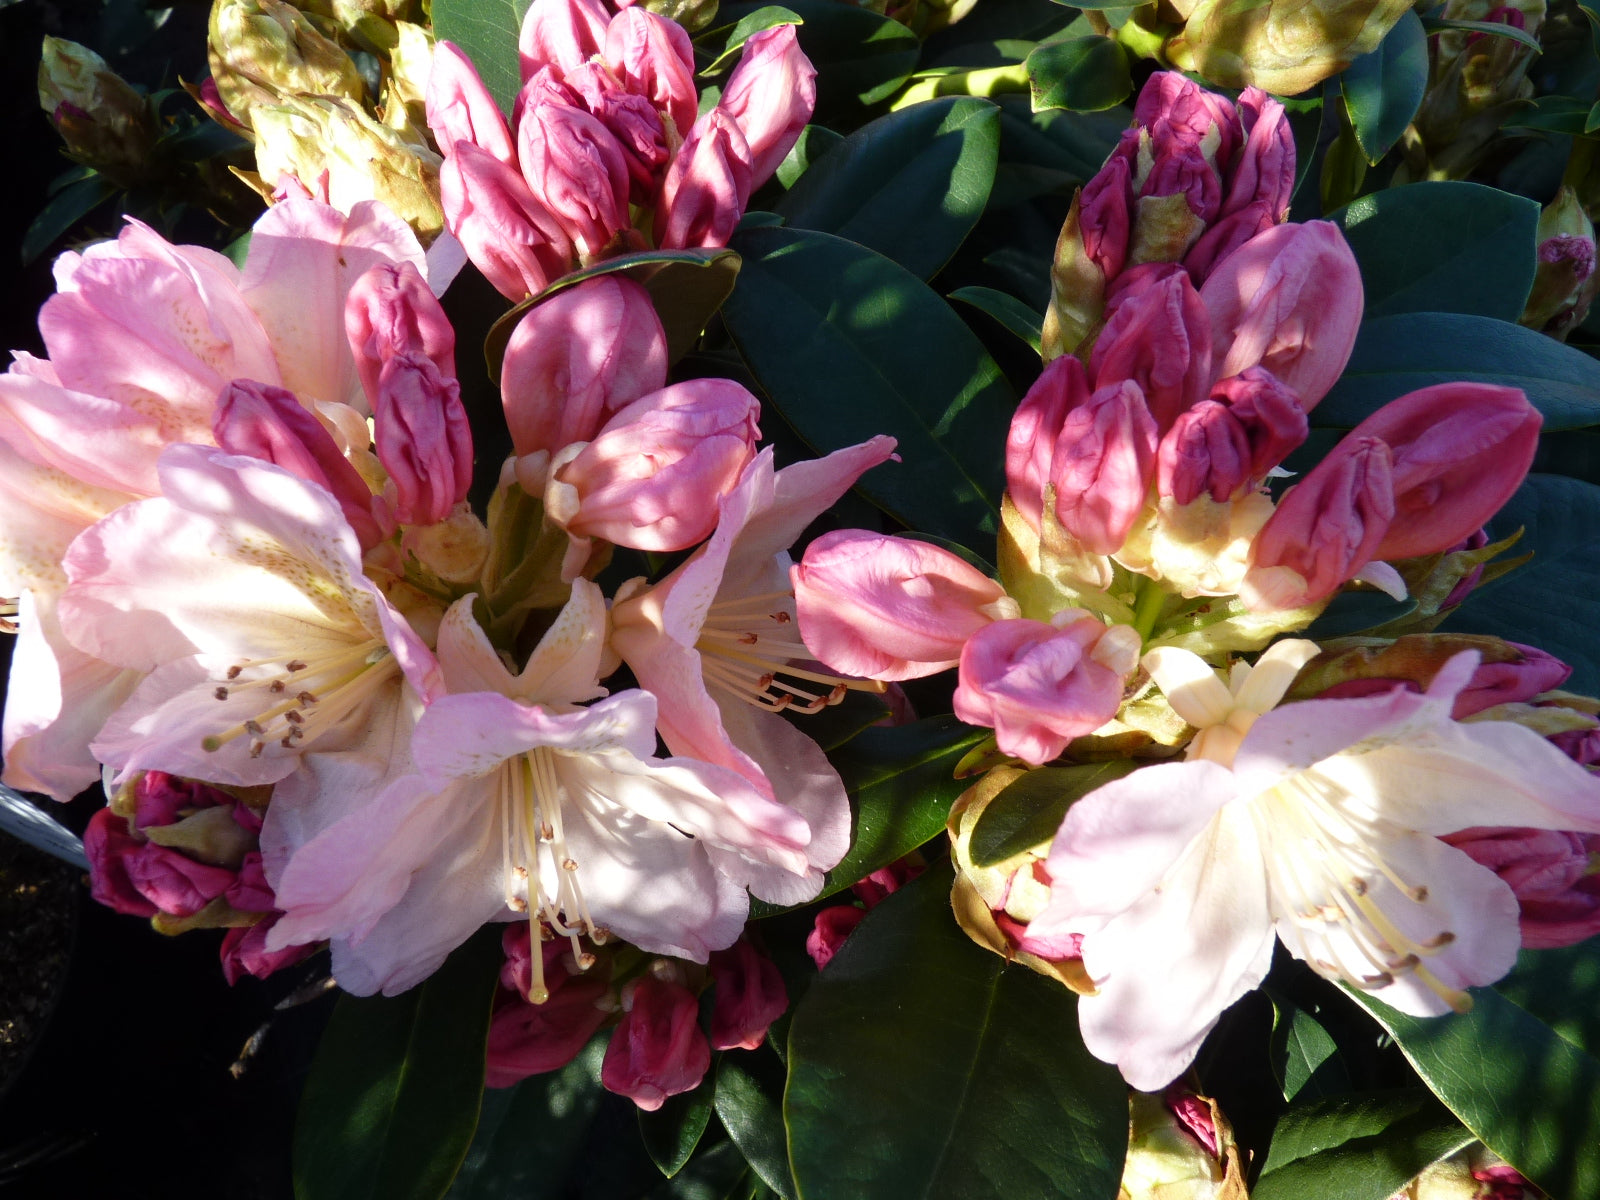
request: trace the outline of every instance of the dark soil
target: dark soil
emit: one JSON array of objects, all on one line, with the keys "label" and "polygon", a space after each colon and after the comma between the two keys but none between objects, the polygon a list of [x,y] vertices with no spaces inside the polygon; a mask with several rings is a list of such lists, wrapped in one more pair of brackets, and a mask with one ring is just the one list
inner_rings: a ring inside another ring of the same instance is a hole
[{"label": "dark soil", "polygon": [[68,966],[76,921],[78,871],[0,832],[0,964],[5,965],[0,973],[0,1096],[19,1073],[53,1008]]}]

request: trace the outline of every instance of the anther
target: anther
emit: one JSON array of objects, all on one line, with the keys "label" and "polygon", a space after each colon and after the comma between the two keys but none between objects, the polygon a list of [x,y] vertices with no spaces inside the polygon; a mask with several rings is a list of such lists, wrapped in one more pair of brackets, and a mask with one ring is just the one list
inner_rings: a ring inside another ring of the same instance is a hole
[{"label": "anther", "polygon": [[580,971],[586,971],[592,968],[597,961],[596,956],[591,953],[586,952],[577,956],[576,962]]},{"label": "anther", "polygon": [[1417,886],[1407,890],[1408,894],[1412,900],[1418,903],[1422,903],[1427,901],[1429,894],[1427,886]]},{"label": "anther", "polygon": [[261,741],[252,741],[249,752],[249,757],[253,759],[260,757],[265,747],[265,743]]},{"label": "anther", "polygon": [[1385,987],[1393,984],[1395,979],[1392,973],[1386,971],[1375,975],[1361,976],[1362,985],[1373,988]]},{"label": "anther", "polygon": [[1352,894],[1357,897],[1363,897],[1367,895],[1368,891],[1368,886],[1365,880],[1358,877],[1352,880],[1349,885],[1349,889]]},{"label": "anther", "polygon": [[304,720],[303,715],[298,710],[290,709],[283,714],[285,720],[293,725],[298,725],[303,724]]},{"label": "anther", "polygon": [[549,842],[553,840],[554,836],[553,827],[547,822],[541,822],[539,830],[539,837],[541,841]]},{"label": "anther", "polygon": [[244,730],[255,738],[261,738],[264,734],[264,730],[260,723],[252,719],[244,721]]},{"label": "anther", "polygon": [[1419,943],[1422,948],[1431,950],[1438,949],[1451,944],[1456,940],[1456,936],[1452,931],[1446,930],[1434,936]]},{"label": "anther", "polygon": [[306,669],[307,663],[302,660],[294,659],[285,664],[285,669],[290,673],[294,673]]},{"label": "anther", "polygon": [[528,904],[526,900],[521,897],[513,897],[508,900],[508,905],[513,911],[520,912],[525,912],[528,908]]},{"label": "anther", "polygon": [[319,699],[312,693],[308,691],[302,691],[297,694],[296,699],[298,703],[307,706],[315,705]]},{"label": "anther", "polygon": [[213,695],[215,699],[219,701],[224,701],[228,699],[229,692],[227,687],[223,686],[219,686],[214,689]]},{"label": "anther", "polygon": [[269,691],[275,694],[280,694],[286,691],[286,685],[281,679],[273,679],[269,685]]},{"label": "anther", "polygon": [[561,865],[563,869],[569,872],[575,872],[578,868],[578,862],[569,856],[562,861]]},{"label": "anther", "polygon": [[229,681],[236,680],[242,672],[243,667],[240,665],[234,665],[229,667],[226,673],[226,677]]}]

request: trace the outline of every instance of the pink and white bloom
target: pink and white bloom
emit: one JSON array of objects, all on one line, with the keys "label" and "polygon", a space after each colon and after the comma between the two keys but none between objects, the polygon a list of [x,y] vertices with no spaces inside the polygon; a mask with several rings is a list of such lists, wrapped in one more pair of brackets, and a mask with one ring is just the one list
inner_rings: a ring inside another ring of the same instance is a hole
[{"label": "pink and white bloom", "polygon": [[1265,978],[1276,938],[1315,969],[1413,1015],[1438,1015],[1471,1004],[1466,988],[1492,982],[1512,967],[1520,944],[1517,897],[1506,883],[1436,836],[1480,824],[1600,832],[1600,782],[1538,735],[1510,722],[1455,723],[1451,706],[1478,666],[1476,652],[1452,657],[1423,695],[1407,692],[1276,706],[1316,645],[1288,640],[1270,648],[1253,668],[1236,663],[1227,683],[1192,653],[1166,648],[1146,654],[1144,663],[1178,714],[1199,730],[1185,761],[1145,767],[1073,804],[1050,850],[1051,900],[1029,927],[1030,937],[1080,934],[1083,965],[1100,990],[1079,1002],[1085,1044],[1141,1090],[1157,1090],[1185,1070],[1224,1010]]},{"label": "pink and white bloom", "polygon": [[813,519],[837,500],[867,470],[891,456],[894,440],[880,438],[775,472],[770,448],[759,454],[720,503],[720,520],[709,542],[664,580],[652,587],[624,585],[613,608],[611,645],[659,702],[658,728],[670,751],[731,770],[764,795],[802,815],[811,828],[807,871],[798,879],[768,870],[766,884],[797,904],[817,894],[824,873],[841,859],[849,841],[849,812],[842,783],[818,745],[777,713],[784,708],[816,709],[843,690],[844,681],[811,670],[812,653],[796,634],[795,601],[789,589],[789,548]]}]

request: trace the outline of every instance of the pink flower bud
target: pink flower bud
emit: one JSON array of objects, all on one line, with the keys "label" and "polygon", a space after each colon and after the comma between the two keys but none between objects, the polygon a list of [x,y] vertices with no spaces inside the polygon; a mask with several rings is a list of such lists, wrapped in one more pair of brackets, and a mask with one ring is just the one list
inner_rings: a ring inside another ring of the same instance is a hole
[{"label": "pink flower bud", "polygon": [[441,201],[451,233],[459,240],[470,259],[501,294],[516,303],[542,290],[551,279],[565,273],[571,263],[574,248],[559,222],[535,198],[518,172],[470,143],[458,142],[440,170]]},{"label": "pink flower bud", "polygon": [[1170,431],[1162,438],[1157,451],[1157,486],[1159,493],[1185,506],[1207,492],[1218,503],[1229,500],[1250,478],[1250,445],[1243,426],[1226,405],[1207,399],[1181,415]]},{"label": "pink flower bud", "polygon": [[585,107],[582,96],[572,87],[568,85],[558,68],[546,66],[541,68],[526,79],[513,102],[513,127],[520,127],[524,113],[543,103],[553,103],[577,107]]},{"label": "pink flower bud", "polygon": [[1243,149],[1231,168],[1227,194],[1220,212],[1224,218],[1252,206],[1261,205],[1273,224],[1283,221],[1287,214],[1293,192],[1296,170],[1296,154],[1292,131],[1281,103],[1253,86],[1240,94],[1238,108],[1245,132]]},{"label": "pink flower bud", "polygon": [[132,792],[135,809],[134,824],[141,829],[172,824],[181,818],[183,811],[222,806],[233,806],[237,803],[232,796],[204,783],[159,771],[147,771],[140,777]]},{"label": "pink flower bud", "polygon": [[1157,428],[1137,384],[1126,381],[1099,388],[1083,405],[1069,413],[1057,437],[1050,471],[1058,521],[1089,553],[1112,554],[1119,550],[1144,504],[1156,471]]},{"label": "pink flower bud", "polygon": [[1254,202],[1236,211],[1221,217],[1206,230],[1182,259],[1183,265],[1197,285],[1202,285],[1219,263],[1235,250],[1277,223],[1267,202]]},{"label": "pink flower bud", "polygon": [[768,1027],[787,1009],[788,998],[782,977],[773,961],[742,936],[731,948],[711,953],[709,967],[715,984],[710,1041],[713,1050],[756,1049],[764,1041]]},{"label": "pink flower bud", "polygon": [[632,995],[632,1005],[613,1032],[602,1063],[601,1082],[607,1090],[630,1097],[642,1110],[655,1111],[667,1097],[689,1091],[698,1085],[710,1063],[710,1048],[698,1022],[698,1003],[695,995],[683,986],[646,974],[640,978]]},{"label": "pink flower bud", "polygon": [[1600,874],[1593,865],[1600,860],[1600,834],[1496,827],[1467,829],[1441,836],[1444,841],[1463,851],[1477,863],[1495,872],[1516,894],[1521,910],[1522,945],[1531,949],[1548,949],[1569,946],[1600,933]]},{"label": "pink flower bud", "polygon": [[560,224],[583,261],[601,252],[619,232],[630,227],[628,168],[620,144],[599,120],[578,108],[556,103],[539,103],[526,110],[517,129],[518,150],[524,177],[534,197]]},{"label": "pink flower bud", "polygon": [[1178,72],[1164,71],[1153,74],[1143,87],[1135,103],[1134,118],[1136,125],[1151,131],[1152,136],[1164,139],[1182,139],[1197,142],[1212,134],[1218,142],[1213,155],[1220,164],[1230,162],[1244,137],[1239,115],[1234,106],[1226,97],[1206,90]]},{"label": "pink flower bud", "polygon": [[513,168],[516,162],[512,140],[504,118],[471,62],[457,46],[446,40],[435,45],[425,95],[426,118],[441,154],[450,155],[457,143],[464,141],[475,145]]},{"label": "pink flower bud", "polygon": [[97,901],[125,914],[148,917],[161,913],[177,917],[192,916],[226,891],[235,880],[233,871],[194,860],[177,851],[135,838],[124,819],[104,808],[93,816],[85,832],[84,845],[90,866],[91,894]]},{"label": "pink flower bud", "polygon": [[107,808],[99,810],[91,817],[83,836],[84,850],[89,862],[91,895],[97,902],[125,915],[152,917],[158,912],[157,907],[136,888],[126,869],[127,862],[144,848],[145,843],[130,834],[127,822]]},{"label": "pink flower bud", "polygon": [[1000,751],[1038,766],[1057,758],[1072,740],[1092,732],[1112,718],[1121,704],[1125,679],[1137,665],[1140,637],[1129,627],[1108,627],[1086,612],[1068,609],[1051,624],[1021,619],[997,621],[976,632],[964,645],[960,660],[960,682],[954,694],[954,713],[969,724],[993,728]]},{"label": "pink flower bud", "polygon": [[220,949],[221,966],[226,980],[231,987],[246,974],[263,980],[277,971],[302,961],[317,949],[317,943],[291,945],[275,951],[266,949],[267,936],[281,914],[275,913],[250,926],[230,928],[225,932]]},{"label": "pink flower bud", "polygon": [[231,907],[242,912],[270,913],[276,910],[275,894],[265,877],[261,852],[251,850],[245,856],[239,867],[236,878],[224,894]]},{"label": "pink flower bud", "polygon": [[1452,710],[1453,719],[1460,720],[1500,704],[1526,702],[1543,693],[1560,687],[1572,673],[1572,667],[1541,649],[1513,642],[1506,642],[1520,654],[1516,661],[1480,663],[1468,684],[1458,695]]},{"label": "pink flower bud", "polygon": [[806,951],[820,971],[825,968],[866,915],[866,910],[854,905],[845,904],[826,907],[816,914],[813,929],[806,939]]},{"label": "pink flower bud", "polygon": [[1204,283],[1199,294],[1209,312],[1213,346],[1222,357],[1214,375],[1223,379],[1260,364],[1295,392],[1307,413],[1328,392],[1344,369],[1352,349],[1364,304],[1359,268],[1339,228],[1329,221],[1277,225],[1253,238],[1221,260]]},{"label": "pink flower bud", "polygon": [[527,10],[519,34],[519,53],[522,79],[527,80],[543,67],[553,66],[563,71],[574,70],[603,49],[610,16],[602,0],[534,0]]},{"label": "pink flower bud", "polygon": [[1542,418],[1519,389],[1459,381],[1427,387],[1393,400],[1357,426],[1350,436],[1380,437],[1392,449],[1396,520],[1373,556],[1384,559],[1406,558],[1445,550],[1477,530],[1511,497],[1526,475],[1536,451]]},{"label": "pink flower bud", "polygon": [[1252,609],[1292,609],[1313,603],[1331,595],[1373,558],[1394,517],[1394,492],[1389,445],[1377,438],[1348,436],[1300,482],[1288,490],[1254,541],[1243,596]]},{"label": "pink flower bud", "polygon": [[219,447],[233,454],[246,455],[271,463],[326,489],[333,495],[365,551],[382,542],[392,530],[374,514],[374,494],[318,419],[284,388],[237,379],[223,389],[213,416],[213,434]]},{"label": "pink flower bud", "polygon": [[1016,609],[1000,585],[950,552],[921,541],[856,530],[839,530],[822,535],[808,546],[801,563],[790,569],[803,641],[820,662],[841,674],[894,681],[930,675],[957,664],[966,640],[997,617],[1015,615]]},{"label": "pink flower bud", "polygon": [[780,25],[758,32],[746,42],[740,59],[717,105],[733,119],[743,134],[750,151],[753,186],[758,186],[772,176],[796,142],[814,112],[816,70],[800,48],[794,25]]},{"label": "pink flower bud", "polygon": [[706,377],[676,384],[642,397],[614,415],[594,440],[554,473],[556,481],[575,495],[575,511],[560,515],[570,533],[644,550],[671,551],[686,549],[710,535],[719,517],[718,499],[731,488],[754,455],[760,404],[752,394],[734,381]]},{"label": "pink flower bud", "polygon": [[[1208,223],[1219,215],[1222,201],[1222,181],[1216,162],[1199,139],[1189,135],[1163,136],[1165,126],[1159,125],[1140,149],[1149,151],[1140,158],[1148,158],[1148,165],[1138,189],[1139,197],[1183,196],[1190,212],[1199,222]],[[1176,248],[1179,253],[1188,246],[1180,245]],[[1150,239],[1155,245],[1159,239]]]},{"label": "pink flower bud", "polygon": [[655,220],[655,238],[660,248],[679,249],[724,246],[737,225],[752,189],[753,172],[749,148],[733,119],[720,109],[714,109],[694,125],[665,177]]},{"label": "pink flower bud", "polygon": [[382,363],[401,353],[430,358],[444,378],[455,379],[455,332],[436,297],[413,264],[382,263],[369,269],[355,282],[346,298],[344,314],[345,328],[365,394],[375,404]]},{"label": "pink flower bud", "polygon": [[644,287],[618,275],[604,275],[560,291],[528,311],[515,328],[507,344],[501,374],[502,402],[517,456],[546,450],[552,453],[569,444],[593,439],[603,424],[622,407],[665,386],[668,366],[665,333]]},{"label": "pink flower bud", "polygon": [[1108,282],[1122,273],[1127,257],[1132,226],[1131,203],[1131,168],[1127,157],[1114,154],[1084,186],[1080,196],[1079,225],[1085,253],[1099,268]]},{"label": "pink flower bud", "polygon": [[678,23],[638,7],[629,7],[618,13],[611,21],[605,35],[604,58],[626,89],[647,98],[657,110],[665,112],[674,124],[678,138],[684,138],[695,121],[698,108],[698,90],[694,80],[694,53],[687,31]]},{"label": "pink flower bud", "polygon": [[559,976],[565,980],[541,1005],[513,996],[493,1013],[489,1032],[485,1084],[489,1087],[509,1087],[532,1075],[558,1070],[573,1060],[609,1016],[604,1002],[611,986],[600,978]]},{"label": "pink flower bud", "polygon": [[919,876],[925,869],[924,865],[908,857],[897,860],[871,873],[851,886],[851,890],[863,903],[868,911],[905,885]]},{"label": "pink flower bud", "polygon": [[1304,441],[1309,433],[1307,415],[1296,394],[1268,371],[1260,367],[1250,367],[1240,374],[1220,380],[1211,389],[1211,398],[1224,403],[1243,428],[1250,447],[1249,479],[1258,482]]},{"label": "pink flower bud", "polygon": [[1019,512],[1034,529],[1040,526],[1044,488],[1048,480],[1057,437],[1068,413],[1086,403],[1090,394],[1085,370],[1080,360],[1069,354],[1051,361],[1026,395],[1014,414],[1008,433],[1006,452],[1006,472],[1008,493]]},{"label": "pink flower bud", "polygon": [[1108,309],[1108,320],[1095,345],[1090,361],[1090,375],[1097,390],[1127,379],[1137,383],[1160,432],[1170,429],[1178,416],[1205,397],[1212,380],[1211,325],[1206,308],[1185,272],[1175,270],[1158,277],[1152,275],[1146,285],[1121,292]]},{"label": "pink flower bud", "polygon": [[630,179],[630,201],[639,205],[651,205],[672,156],[661,116],[650,100],[643,96],[624,90],[604,64],[593,60],[566,77],[566,86],[580,98],[583,106],[610,131],[623,153]]},{"label": "pink flower bud", "polygon": [[466,495],[471,483],[473,451],[471,432],[456,380],[444,378],[430,359],[402,353],[383,362],[374,407],[374,448],[396,491],[395,512],[401,524],[430,525],[443,521]]}]

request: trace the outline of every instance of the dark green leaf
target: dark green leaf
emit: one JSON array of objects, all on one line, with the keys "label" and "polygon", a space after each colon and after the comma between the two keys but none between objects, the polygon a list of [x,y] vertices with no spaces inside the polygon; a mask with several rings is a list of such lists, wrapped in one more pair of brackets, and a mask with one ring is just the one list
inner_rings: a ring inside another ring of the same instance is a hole
[{"label": "dark green leaf", "polygon": [[1127,52],[1110,36],[1090,36],[1043,43],[1028,56],[1026,64],[1034,110],[1063,109],[1086,112],[1100,111],[1118,105],[1132,93],[1132,82]]},{"label": "dark green leaf", "polygon": [[662,1173],[670,1178],[678,1174],[694,1153],[711,1117],[717,1074],[714,1066],[693,1090],[668,1097],[656,1111],[639,1110],[638,1119],[641,1136],[647,1151]]},{"label": "dark green leaf", "polygon": [[845,141],[842,136],[824,127],[816,125],[806,125],[794,146],[777,169],[776,178],[784,188],[792,188],[816,162]]},{"label": "dark green leaf", "polygon": [[1319,1200],[1387,1200],[1428,1166],[1470,1143],[1473,1135],[1423,1088],[1401,1090],[1352,1094],[1318,1099],[1290,1107],[1274,1130],[1268,1159],[1251,1194],[1253,1200],[1300,1200],[1314,1195]]},{"label": "dark green leaf", "polygon": [[253,231],[248,231],[228,245],[222,251],[241,271],[246,263],[251,242]]},{"label": "dark green leaf", "polygon": [[873,1195],[874,1200],[982,1200],[1019,1197],[1108,1200],[1116,1194],[1125,1151],[1128,1115],[1126,1087],[1115,1069],[1089,1056],[1078,1035],[1075,997],[1065,987],[979,948],[956,925],[949,906],[950,869],[940,864],[874,908],[811,987],[795,1012],[790,1038],[791,1073],[785,1103],[794,1171],[802,1195],[813,1198]]},{"label": "dark green leaf", "polygon": [[1314,640],[1350,636],[1397,621],[1415,612],[1419,603],[1412,597],[1397,601],[1386,594],[1374,589],[1340,592],[1305,633]]},{"label": "dark green leaf", "polygon": [[709,75],[731,65],[731,61],[742,49],[746,41],[759,32],[784,24],[801,24],[801,19],[793,11],[780,6],[770,5],[758,9],[744,16],[734,24],[725,41],[722,51],[714,61],[700,73]]},{"label": "dark green leaf", "polygon": [[[816,120],[829,125],[836,115],[851,115],[890,96],[916,68],[921,45],[913,31],[895,21],[865,9],[831,0],[789,0],[784,4],[804,22],[797,30],[800,46],[818,70]],[[719,19],[738,21],[763,6],[748,2],[722,5]]]},{"label": "dark green leaf", "polygon": [[590,1042],[574,1061],[559,1071],[533,1076],[510,1088],[485,1090],[482,1116],[473,1142],[449,1195],[449,1200],[502,1200],[506,1197],[538,1195],[580,1170],[585,1136],[605,1094],[600,1086],[600,1071],[609,1036],[604,1034]]},{"label": "dark green leaf", "polygon": [[1342,90],[1357,141],[1370,164],[1376,165],[1396,142],[1415,116],[1427,88],[1429,73],[1427,37],[1420,20],[1414,12],[1407,9],[1376,49],[1357,58],[1341,75]]},{"label": "dark green leaf", "polygon": [[1540,97],[1532,104],[1519,109],[1506,122],[1505,129],[1524,129],[1575,136],[1584,134],[1592,102],[1571,96],[1563,95],[1548,95]]},{"label": "dark green leaf", "polygon": [[1367,194],[1329,217],[1341,226],[1361,268],[1367,320],[1404,313],[1444,312],[1473,314],[1513,322],[1522,314],[1536,266],[1535,241],[1540,208],[1534,201],[1489,187],[1465,182],[1424,182]]},{"label": "dark green leaf", "polygon": [[485,354],[491,378],[498,382],[499,370],[511,333],[528,310],[552,296],[590,278],[613,273],[623,274],[643,285],[650,294],[667,336],[669,360],[674,362],[692,348],[704,328],[731,291],[740,268],[739,255],[728,249],[702,250],[654,250],[619,256],[562,277],[539,294],[513,307],[495,322],[485,341]]},{"label": "dark green leaf", "polygon": [[1099,113],[1079,113],[1056,109],[1034,114],[1029,97],[1018,95],[1000,95],[992,98],[1001,110],[1001,160],[1003,164],[1016,164],[1048,169],[1075,183],[1086,181],[1101,167],[1129,122],[1129,113],[1115,108]]},{"label": "dark green leaf", "polygon": [[1532,474],[1490,524],[1491,538],[1505,537],[1519,528],[1526,530],[1517,550],[1534,552],[1533,562],[1474,592],[1441,626],[1442,631],[1485,633],[1534,644],[1574,666],[1574,673],[1565,686],[1584,694],[1600,692],[1600,647],[1593,632],[1600,627],[1600,557],[1594,553],[1595,530],[1600,528],[1600,486],[1560,476]]},{"label": "dark green leaf", "polygon": [[118,190],[115,184],[102,175],[96,174],[69,184],[56,193],[34,218],[22,238],[20,252],[23,265],[31,264],[72,227]]},{"label": "dark green leaf", "polygon": [[1407,1016],[1361,993],[1352,993],[1393,1037],[1429,1088],[1489,1147],[1553,1197],[1569,1198],[1600,1196],[1600,1063],[1496,990],[1473,989],[1471,1012],[1427,1019]]},{"label": "dark green leaf", "polygon": [[984,210],[993,184],[999,148],[998,110],[990,101],[970,96],[927,101],[880,117],[849,136],[802,176],[776,206],[789,226],[832,233],[881,253],[921,278],[931,277],[957,249]]},{"label": "dark green leaf", "polygon": [[814,449],[824,453],[886,432],[899,440],[899,454],[914,467],[888,466],[871,471],[860,487],[862,493],[908,525],[969,545],[986,545],[996,528],[1003,483],[1004,440],[1016,399],[999,368],[948,305],[917,278],[883,256],[832,235],[803,230],[759,229],[737,234],[733,244],[745,258],[738,284],[722,310],[725,322],[747,364],[776,407]]},{"label": "dark green leaf", "polygon": [[1564,948],[1547,950],[1523,950],[1513,971],[1494,985],[1501,994],[1549,1026],[1565,1039],[1596,1057],[1600,1057],[1600,1007],[1592,999],[1600,994],[1600,955],[1594,942],[1590,941]]},{"label": "dark green leaf", "polygon": [[503,114],[509,115],[522,82],[518,46],[521,24],[532,0],[433,0],[431,12],[435,37],[455,43],[472,61],[484,83],[499,105]]},{"label": "dark green leaf", "polygon": [[502,957],[499,929],[490,927],[455,952],[425,983],[395,998],[342,996],[323,1035],[297,1114],[293,1159],[296,1200],[430,1200],[446,1193],[472,1141],[481,1105],[490,1006]]},{"label": "dark green leaf", "polygon": [[1042,316],[1020,300],[1004,292],[982,286],[967,286],[949,293],[949,299],[960,300],[977,308],[993,318],[1009,331],[1027,343],[1035,352],[1039,352],[1042,338]]},{"label": "dark green leaf", "polygon": [[788,1160],[787,1141],[781,1106],[787,1073],[778,1057],[764,1048],[749,1052],[726,1052],[722,1057],[716,1084],[716,1110],[723,1127],[764,1184],[786,1200],[797,1200]]},{"label": "dark green leaf", "polygon": [[1600,422],[1600,363],[1582,352],[1521,326],[1480,316],[1449,313],[1411,313],[1364,321],[1344,375],[1312,413],[1312,423],[1318,427],[1350,428],[1392,399],[1431,385],[1456,381],[1471,381],[1521,388],[1544,416],[1544,431],[1583,428]]},{"label": "dark green leaf", "polygon": [[973,863],[980,867],[992,865],[1052,839],[1071,804],[1088,792],[1131,773],[1139,764],[1130,759],[1063,767],[1048,767],[1026,772],[997,794],[986,808],[973,829],[969,850]]},{"label": "dark green leaf", "polygon": [[1470,33],[1478,33],[1511,39],[1537,52],[1542,50],[1539,40],[1525,30],[1507,23],[1448,19],[1437,17],[1423,17],[1421,21],[1424,31],[1429,34],[1450,30],[1457,30]]},{"label": "dark green leaf", "polygon": [[1270,1047],[1274,1072],[1279,1079],[1285,1099],[1306,1102],[1323,1098],[1333,1093],[1350,1091],[1350,1078],[1339,1056],[1337,1045],[1324,1027],[1311,1014],[1276,994],[1271,994],[1275,1010],[1275,1020]]},{"label": "dark green leaf", "polygon": [[1531,470],[1542,473],[1564,475],[1600,484],[1600,429],[1559,431],[1547,437],[1542,438]]}]

